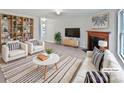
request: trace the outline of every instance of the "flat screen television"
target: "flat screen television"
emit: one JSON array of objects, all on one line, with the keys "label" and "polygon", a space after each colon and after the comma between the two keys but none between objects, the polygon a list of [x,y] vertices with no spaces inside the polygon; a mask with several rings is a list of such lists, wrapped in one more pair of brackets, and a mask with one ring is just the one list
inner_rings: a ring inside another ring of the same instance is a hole
[{"label": "flat screen television", "polygon": [[71,37],[80,38],[80,28],[65,28],[65,36],[67,37]]}]

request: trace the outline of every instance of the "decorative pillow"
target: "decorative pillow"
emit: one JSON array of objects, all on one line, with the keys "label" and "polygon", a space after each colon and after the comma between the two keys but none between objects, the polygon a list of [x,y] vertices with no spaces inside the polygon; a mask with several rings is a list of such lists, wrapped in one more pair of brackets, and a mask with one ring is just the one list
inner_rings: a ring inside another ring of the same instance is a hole
[{"label": "decorative pillow", "polygon": [[95,52],[102,52],[96,47],[94,47],[93,52],[93,56]]},{"label": "decorative pillow", "polygon": [[90,71],[86,73],[86,75],[84,83],[110,83],[110,77],[108,73],[106,72],[98,72],[100,71],[96,72],[94,71]]},{"label": "decorative pillow", "polygon": [[93,56],[93,63],[98,71],[100,71],[101,70],[104,57],[104,53],[102,52],[98,52],[100,51],[96,52],[95,52]]},{"label": "decorative pillow", "polygon": [[21,44],[17,42],[15,43],[8,43],[9,51],[16,50],[16,49],[20,49],[21,48]]}]

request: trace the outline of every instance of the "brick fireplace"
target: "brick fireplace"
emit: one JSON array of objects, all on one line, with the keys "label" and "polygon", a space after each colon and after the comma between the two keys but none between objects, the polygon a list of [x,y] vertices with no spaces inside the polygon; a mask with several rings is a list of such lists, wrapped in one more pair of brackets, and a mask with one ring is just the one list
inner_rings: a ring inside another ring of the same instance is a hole
[{"label": "brick fireplace", "polygon": [[99,40],[106,40],[107,42],[107,47],[105,48],[109,49],[109,36],[110,32],[105,32],[101,31],[97,32],[99,31],[87,31],[88,35],[88,50],[93,50],[93,49],[95,45],[98,49],[99,48],[98,43]]}]

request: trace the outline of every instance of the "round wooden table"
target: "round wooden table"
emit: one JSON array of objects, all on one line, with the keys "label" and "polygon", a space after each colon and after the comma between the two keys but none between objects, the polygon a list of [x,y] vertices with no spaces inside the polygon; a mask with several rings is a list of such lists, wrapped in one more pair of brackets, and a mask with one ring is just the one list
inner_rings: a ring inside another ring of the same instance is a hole
[{"label": "round wooden table", "polygon": [[57,69],[57,63],[60,59],[60,58],[57,54],[53,53],[51,54],[50,54],[47,60],[41,61],[41,60],[37,58],[37,56],[33,58],[33,63],[37,65],[39,66],[37,67],[42,66],[46,67],[45,68],[44,73],[44,79],[46,79],[48,70],[48,65],[53,65],[54,64],[56,68],[57,71],[58,67]]}]

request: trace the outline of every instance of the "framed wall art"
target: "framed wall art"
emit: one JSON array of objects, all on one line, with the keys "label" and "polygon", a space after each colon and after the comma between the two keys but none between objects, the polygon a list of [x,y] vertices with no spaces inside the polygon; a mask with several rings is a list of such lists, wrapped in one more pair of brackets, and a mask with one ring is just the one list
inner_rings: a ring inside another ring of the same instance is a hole
[{"label": "framed wall art", "polygon": [[104,13],[106,14],[103,14],[95,16],[92,17],[92,28],[95,29],[101,29],[108,28],[109,24],[109,13]]}]

